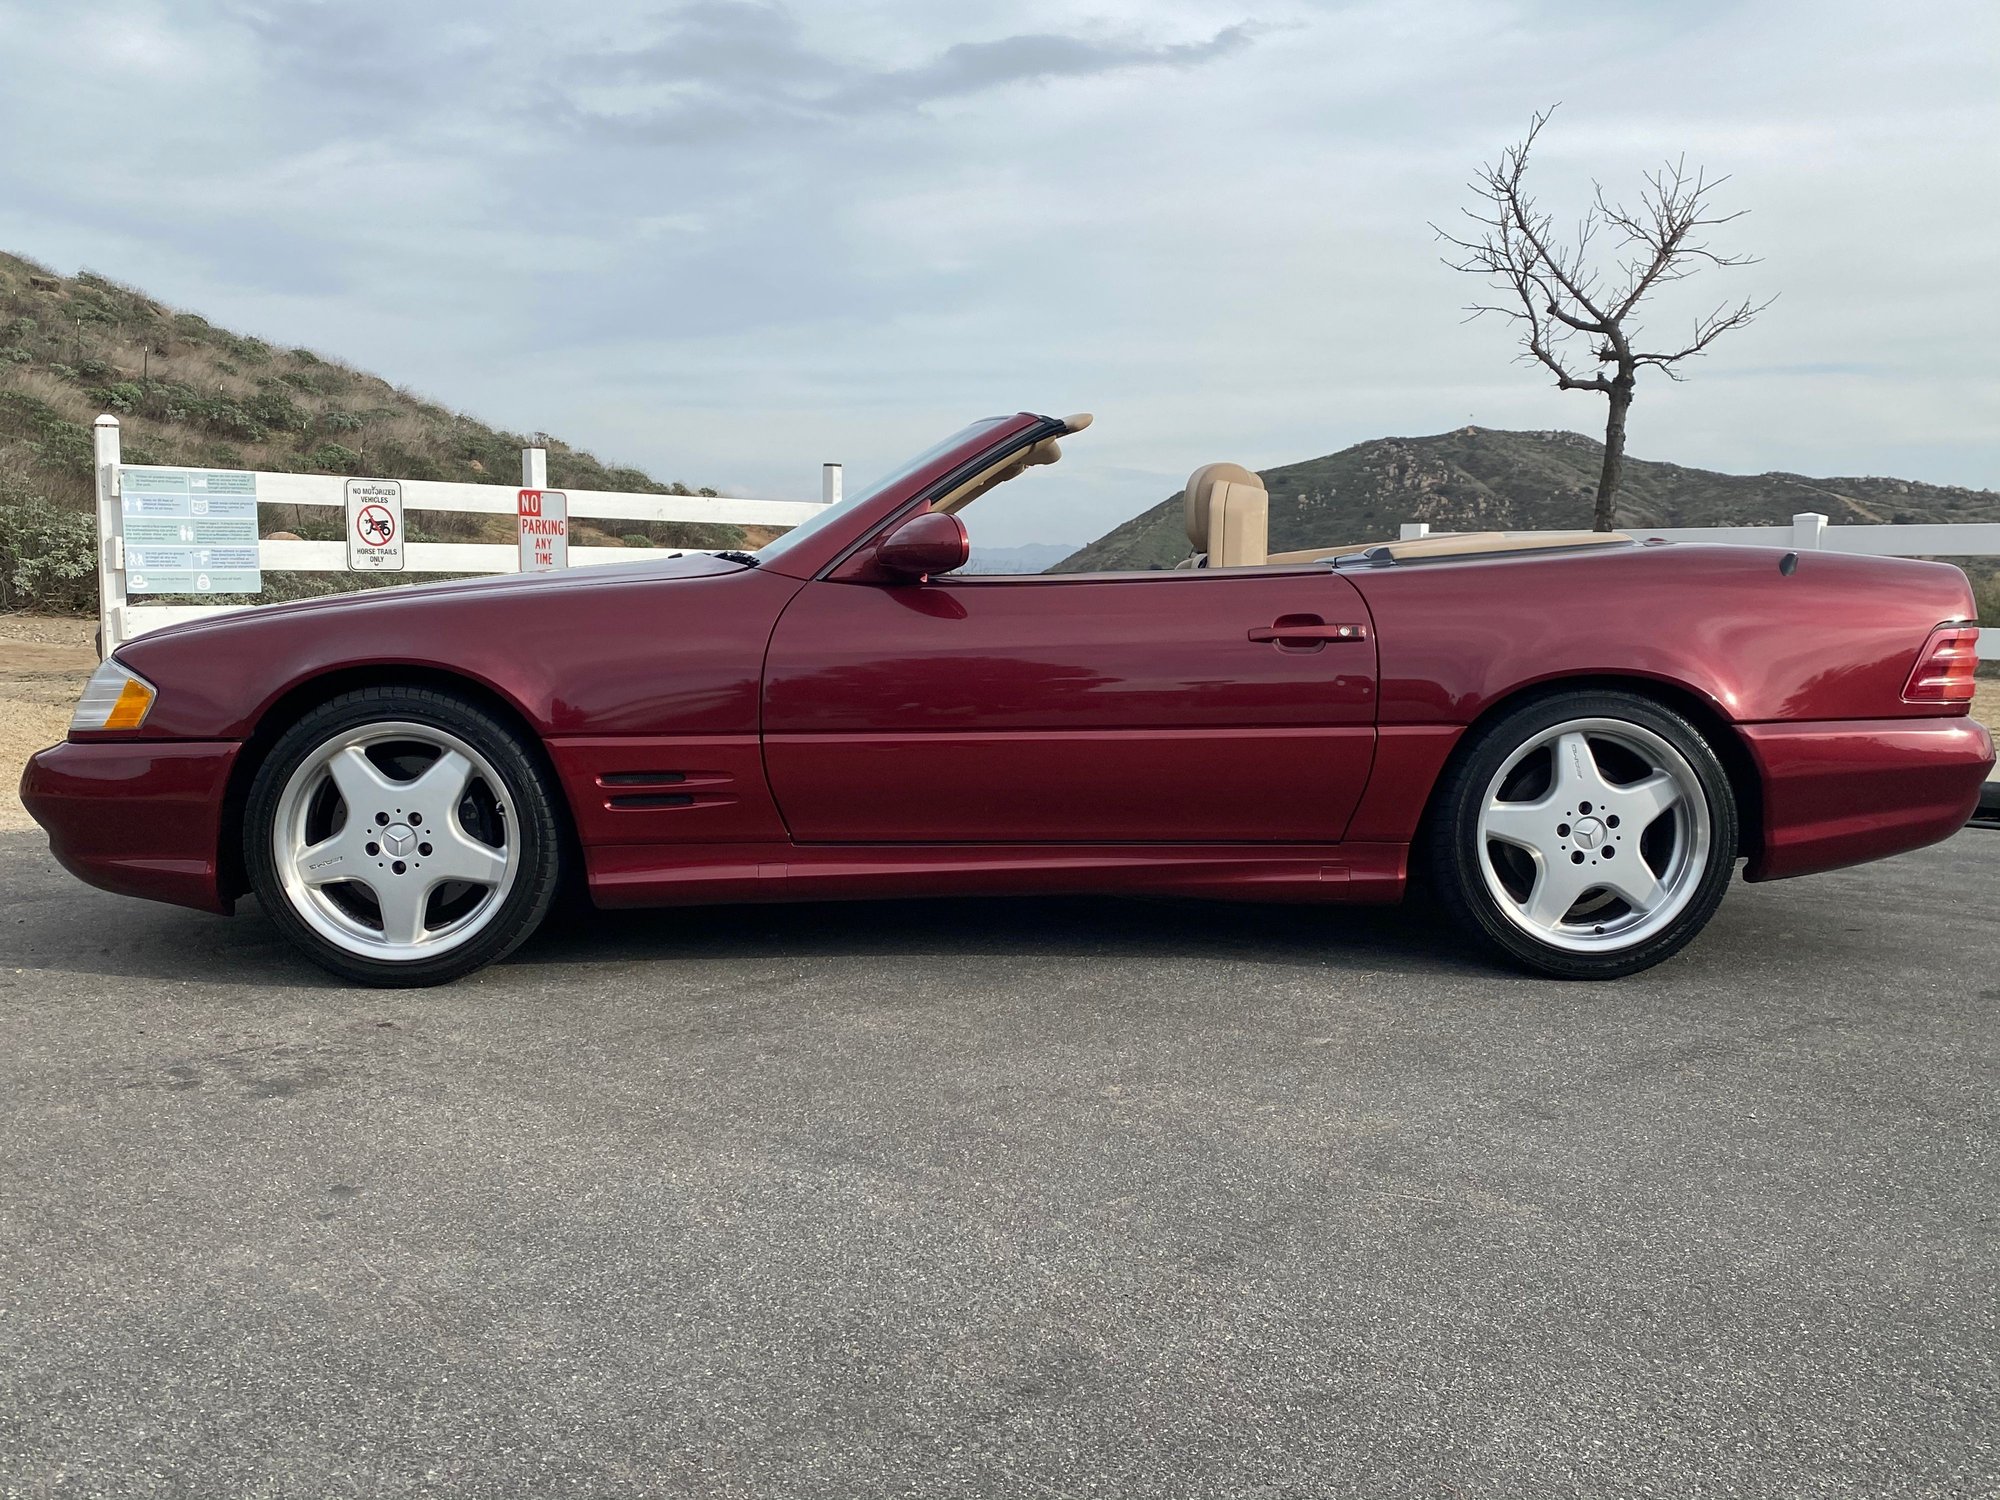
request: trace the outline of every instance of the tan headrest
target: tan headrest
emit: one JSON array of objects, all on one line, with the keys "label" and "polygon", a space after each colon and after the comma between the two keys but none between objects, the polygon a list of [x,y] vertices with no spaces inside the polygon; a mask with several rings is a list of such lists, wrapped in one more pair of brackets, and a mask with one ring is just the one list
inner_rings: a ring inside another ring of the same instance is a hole
[{"label": "tan headrest", "polygon": [[1211,463],[1198,468],[1190,478],[1184,491],[1184,517],[1186,533],[1194,552],[1209,551],[1207,502],[1210,488],[1218,481],[1247,485],[1260,490],[1264,489],[1263,481],[1252,471],[1234,463]]}]

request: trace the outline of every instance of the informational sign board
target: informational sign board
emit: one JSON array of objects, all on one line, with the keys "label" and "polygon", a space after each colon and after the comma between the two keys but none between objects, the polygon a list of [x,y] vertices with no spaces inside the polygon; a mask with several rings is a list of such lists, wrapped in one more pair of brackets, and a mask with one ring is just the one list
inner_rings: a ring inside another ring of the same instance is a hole
[{"label": "informational sign board", "polygon": [[404,516],[401,483],[393,480],[350,479],[345,486],[347,565],[350,570],[401,570],[405,567],[404,538]]},{"label": "informational sign board", "polygon": [[567,567],[567,498],[564,492],[524,489],[518,492],[520,567],[521,572],[551,571]]},{"label": "informational sign board", "polygon": [[124,466],[119,472],[128,592],[135,594],[254,594],[262,590],[255,474],[245,472]]}]

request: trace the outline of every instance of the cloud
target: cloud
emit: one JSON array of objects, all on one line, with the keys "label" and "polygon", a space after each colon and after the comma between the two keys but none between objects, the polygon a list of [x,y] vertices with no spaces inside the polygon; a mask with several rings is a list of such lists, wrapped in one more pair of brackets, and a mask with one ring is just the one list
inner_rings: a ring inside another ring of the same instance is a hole
[{"label": "cloud", "polygon": [[880,73],[847,86],[828,102],[844,113],[858,113],[922,105],[1024,83],[1042,83],[1144,68],[1188,69],[1231,55],[1250,45],[1256,28],[1237,22],[1199,43],[1152,45],[1132,40],[1101,40],[1054,34],[1023,34],[991,41],[956,43],[926,65]]},{"label": "cloud", "polygon": [[1130,34],[1100,36],[1038,32],[953,43],[919,64],[897,67],[876,66],[807,44],[799,19],[785,6],[753,0],[698,0],[675,10],[662,31],[642,46],[581,51],[563,60],[554,108],[574,128],[657,142],[692,142],[762,130],[823,128],[833,122],[904,113],[1021,85],[1083,80],[1137,69],[1192,69],[1244,50],[1258,29],[1246,21],[1227,25],[1196,42],[1154,43]]}]

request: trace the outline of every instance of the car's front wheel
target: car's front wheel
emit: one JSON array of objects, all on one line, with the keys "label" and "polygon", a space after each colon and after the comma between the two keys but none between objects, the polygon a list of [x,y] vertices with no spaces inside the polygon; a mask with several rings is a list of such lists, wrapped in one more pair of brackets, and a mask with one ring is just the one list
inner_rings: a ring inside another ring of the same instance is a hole
[{"label": "car's front wheel", "polygon": [[1729,884],[1737,849],[1738,816],[1728,776],[1707,740],[1679,714],[1634,693],[1603,691],[1559,694],[1530,702],[1482,728],[1446,773],[1431,820],[1431,875],[1446,903],[1465,922],[1522,965],[1562,978],[1612,978],[1650,967],[1686,946],[1714,914]]},{"label": "car's front wheel", "polygon": [[378,986],[416,986],[448,982],[503,956],[529,937],[545,916],[557,887],[560,844],[554,804],[537,765],[515,735],[482,708],[452,695],[418,688],[383,687],[348,692],[312,710],[280,737],[256,774],[245,811],[245,856],[252,887],[276,926],[312,958],[342,978]]}]

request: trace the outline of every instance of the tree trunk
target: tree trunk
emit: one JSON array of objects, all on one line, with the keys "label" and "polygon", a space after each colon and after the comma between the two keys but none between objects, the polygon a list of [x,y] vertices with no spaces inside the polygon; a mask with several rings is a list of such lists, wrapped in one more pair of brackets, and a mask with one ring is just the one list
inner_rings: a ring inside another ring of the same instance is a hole
[{"label": "tree trunk", "polygon": [[1612,531],[1616,526],[1617,494],[1622,478],[1627,414],[1633,398],[1635,381],[1633,374],[1621,374],[1613,380],[1608,399],[1609,406],[1604,444],[1603,461],[1594,505],[1593,530]]}]

